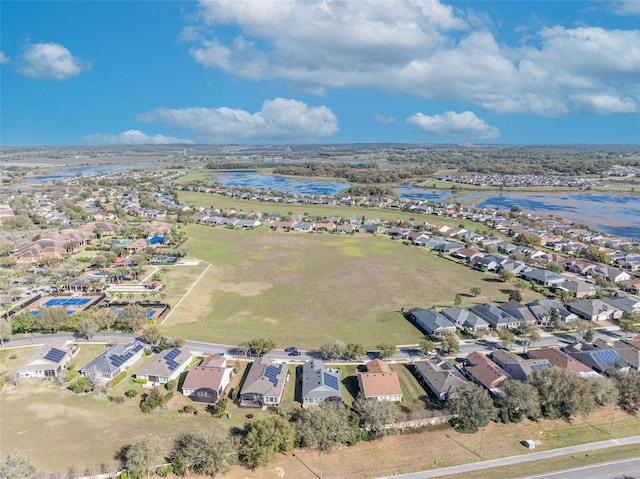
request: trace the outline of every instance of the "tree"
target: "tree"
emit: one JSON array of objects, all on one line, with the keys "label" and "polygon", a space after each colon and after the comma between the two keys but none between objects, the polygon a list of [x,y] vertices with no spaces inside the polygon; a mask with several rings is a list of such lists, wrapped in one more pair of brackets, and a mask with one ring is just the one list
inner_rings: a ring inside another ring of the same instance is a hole
[{"label": "tree", "polygon": [[536,388],[530,384],[521,381],[509,379],[503,382],[500,386],[500,392],[495,399],[495,404],[499,408],[501,417],[513,422],[518,422],[526,417],[534,419],[540,416],[540,405],[538,392]]},{"label": "tree", "polygon": [[507,329],[499,329],[497,332],[498,337],[502,342],[503,347],[507,349],[509,348],[509,345],[513,343],[515,339],[515,335],[514,334],[511,330]]},{"label": "tree", "polygon": [[325,359],[330,360],[335,360],[344,357],[347,353],[347,349],[345,344],[342,341],[332,340],[323,344],[320,348],[320,352]]},{"label": "tree", "polygon": [[85,317],[78,322],[77,332],[82,335],[86,337],[87,340],[90,340],[95,333],[99,330],[99,325],[94,319],[89,317]]},{"label": "tree", "polygon": [[142,412],[147,413],[151,413],[155,409],[160,406],[165,402],[165,399],[158,387],[154,387],[150,392],[143,395],[140,402],[139,406]]},{"label": "tree", "polygon": [[36,468],[32,463],[30,459],[20,451],[14,449],[0,464],[0,479],[36,479]]},{"label": "tree", "polygon": [[334,445],[348,442],[354,436],[354,431],[350,421],[349,411],[344,404],[337,402],[325,402],[315,407],[300,411],[296,425],[297,433],[302,445],[308,447],[317,447],[323,450],[333,447]]},{"label": "tree", "polygon": [[593,397],[596,403],[601,406],[606,406],[617,403],[618,397],[618,389],[615,380],[609,377],[603,376],[590,377],[585,378],[585,379],[591,391]]},{"label": "tree", "polygon": [[240,460],[252,469],[268,464],[275,457],[278,452],[284,452],[290,450],[294,447],[295,435],[295,430],[292,424],[282,416],[273,415],[257,421],[248,425],[240,450]]},{"label": "tree", "polygon": [[637,414],[638,410],[640,410],[640,373],[634,370],[630,370],[625,373],[617,370],[612,376],[616,382],[618,390],[618,405],[624,410],[630,414]]},{"label": "tree", "polygon": [[594,332],[592,324],[588,321],[581,319],[574,321],[573,325],[576,331],[582,338],[585,342],[590,342],[593,340]]},{"label": "tree", "polygon": [[522,232],[517,235],[514,240],[515,244],[522,245],[531,247],[540,246],[541,244],[541,238],[535,234],[526,232]]},{"label": "tree", "polygon": [[611,259],[606,251],[602,250],[595,246],[590,246],[581,250],[581,256],[584,258],[594,262],[606,264],[611,264]]},{"label": "tree", "polygon": [[556,262],[551,261],[546,265],[546,269],[551,272],[558,273],[562,273],[565,271],[564,267],[560,264]]},{"label": "tree", "polygon": [[62,307],[45,307],[40,309],[40,313],[36,316],[36,322],[42,330],[47,331],[55,334],[66,322],[68,318],[66,308]]},{"label": "tree", "polygon": [[353,404],[353,409],[358,416],[360,421],[360,426],[369,432],[375,438],[383,437],[385,430],[385,425],[394,424],[397,418],[398,412],[397,406],[392,401],[379,401],[376,399],[366,399],[363,394],[359,394]]},{"label": "tree", "polygon": [[226,472],[233,462],[233,458],[237,456],[237,444],[232,438],[217,431],[200,431],[181,435],[175,441],[169,459],[177,474],[182,475],[188,472],[213,477],[217,474]]},{"label": "tree", "polygon": [[379,356],[384,359],[384,358],[388,358],[392,356],[396,353],[396,347],[394,344],[386,343],[381,343],[376,346]]},{"label": "tree", "polygon": [[125,330],[134,331],[140,330],[147,321],[147,310],[136,304],[130,303],[124,306],[122,313],[118,317],[116,324],[119,327]]},{"label": "tree", "polygon": [[454,305],[456,306],[460,306],[462,303],[462,297],[460,294],[456,294],[454,298]]},{"label": "tree", "polygon": [[158,438],[153,437],[149,437],[124,447],[120,452],[120,457],[124,467],[129,470],[130,477],[138,479],[150,476],[150,467],[158,464],[164,462],[160,450],[160,444]]},{"label": "tree", "polygon": [[472,382],[468,382],[463,386],[450,394],[447,400],[447,406],[454,417],[452,421],[457,430],[473,431],[480,427],[486,426],[495,416],[495,410],[493,402],[487,390]]},{"label": "tree", "polygon": [[155,346],[164,338],[158,327],[154,325],[148,325],[144,327],[141,337],[146,343]]},{"label": "tree", "polygon": [[0,319],[0,347],[4,347],[4,342],[10,338],[11,337],[12,329],[10,323],[3,319]]},{"label": "tree", "polygon": [[356,359],[359,357],[364,356],[366,352],[364,346],[358,343],[349,343],[346,347],[346,354],[349,359]]},{"label": "tree", "polygon": [[593,410],[594,402],[591,392],[586,382],[580,377],[564,369],[553,367],[534,371],[530,377],[529,381],[538,391],[542,413],[546,418],[557,419],[561,418],[568,419],[573,416],[580,415],[585,416]]},{"label": "tree", "polygon": [[522,299],[522,294],[519,290],[515,289],[516,290],[511,290],[511,292],[509,294],[509,300],[512,301],[521,302],[523,298]]},{"label": "tree", "polygon": [[470,290],[471,294],[475,297],[479,296],[482,292],[481,288],[479,287],[472,287]]},{"label": "tree", "polygon": [[435,343],[429,339],[425,338],[421,339],[419,344],[421,352],[426,355],[427,354],[431,353],[435,348]]},{"label": "tree", "polygon": [[631,333],[636,333],[640,332],[640,312],[624,312],[619,321],[620,330],[624,332],[626,338]]},{"label": "tree", "polygon": [[498,273],[503,282],[506,282],[511,280],[515,277],[513,273],[510,271],[505,269],[501,269]]},{"label": "tree", "polygon": [[445,332],[441,337],[441,348],[449,354],[457,353],[460,349],[459,340],[457,336],[452,332]]},{"label": "tree", "polygon": [[251,351],[255,354],[261,356],[270,352],[275,348],[275,342],[270,338],[255,338],[248,341],[248,345]]}]

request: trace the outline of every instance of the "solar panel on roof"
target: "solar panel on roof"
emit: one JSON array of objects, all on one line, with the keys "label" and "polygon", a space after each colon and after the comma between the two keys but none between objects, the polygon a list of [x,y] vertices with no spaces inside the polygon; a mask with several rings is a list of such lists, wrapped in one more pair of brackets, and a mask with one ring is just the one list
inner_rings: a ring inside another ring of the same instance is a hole
[{"label": "solar panel on roof", "polygon": [[172,371],[176,369],[177,368],[179,364],[176,361],[172,360],[167,360],[166,362],[168,369]]},{"label": "solar panel on roof", "polygon": [[57,363],[61,361],[65,356],[66,352],[63,351],[56,348],[52,348],[44,357],[45,360],[48,360]]},{"label": "solar panel on roof", "polygon": [[271,365],[267,366],[267,367],[264,374],[274,387],[277,387],[278,381],[277,375],[281,372],[282,368],[282,364],[281,363],[278,367]]},{"label": "solar panel on roof", "polygon": [[339,386],[338,379],[334,376],[326,372],[324,374],[324,382],[327,386],[336,390],[339,390]]},{"label": "solar panel on roof", "polygon": [[179,349],[175,348],[166,354],[165,358],[170,359],[175,359],[181,352]]}]

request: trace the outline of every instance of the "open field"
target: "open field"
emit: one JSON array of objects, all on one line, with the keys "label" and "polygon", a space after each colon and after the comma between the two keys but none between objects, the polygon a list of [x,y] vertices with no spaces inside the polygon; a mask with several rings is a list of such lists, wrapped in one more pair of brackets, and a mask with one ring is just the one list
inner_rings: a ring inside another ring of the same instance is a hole
[{"label": "open field", "polygon": [[[363,479],[474,462],[481,460],[478,456],[481,434],[459,434],[446,425],[429,431],[400,434],[369,443],[361,443],[355,446],[337,448],[323,455],[323,475],[335,479]],[[565,446],[609,439],[612,409],[603,407],[590,416],[587,421],[575,420],[570,423],[563,421],[528,421],[518,424],[489,424],[484,433],[482,455],[483,460],[528,453],[519,441],[533,438],[543,442],[535,451],[552,449]],[[246,469],[235,468],[225,476],[229,479],[250,479],[313,478],[319,471],[319,454],[317,450],[295,450],[295,457],[291,454],[281,455],[268,466],[249,473]],[[618,437],[640,434],[640,418],[627,415],[619,411],[615,413],[614,435]],[[463,477],[518,477],[534,472],[527,465],[514,466],[511,475],[482,475],[468,474]],[[637,456],[637,447],[625,449],[618,455],[607,455],[605,450],[599,456],[601,462],[609,458]],[[553,462],[560,467],[573,467],[582,463],[569,457],[565,462]]]},{"label": "open field", "polygon": [[[423,335],[402,316],[401,308],[452,306],[456,293],[463,294],[463,304],[507,300],[510,286],[497,280],[495,274],[483,273],[452,262],[429,251],[409,246],[384,236],[344,235],[271,231],[265,227],[250,231],[243,231],[189,224],[185,229],[190,239],[186,244],[192,256],[211,262],[212,266],[181,304],[162,325],[166,335],[226,344],[238,344],[254,337],[270,336],[280,346],[291,343],[303,348],[316,347],[331,339],[362,343],[370,349],[382,342],[397,344],[416,344]],[[468,291],[475,286],[480,287],[483,294],[472,298]],[[526,289],[525,302],[538,296]],[[180,283],[180,289],[186,289],[189,285]]]}]

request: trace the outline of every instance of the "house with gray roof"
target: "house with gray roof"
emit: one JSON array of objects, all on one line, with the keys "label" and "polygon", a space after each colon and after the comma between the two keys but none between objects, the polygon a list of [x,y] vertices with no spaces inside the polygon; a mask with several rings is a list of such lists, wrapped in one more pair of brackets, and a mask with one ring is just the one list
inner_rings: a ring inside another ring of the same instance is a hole
[{"label": "house with gray roof", "polygon": [[561,322],[570,323],[578,319],[577,315],[569,311],[559,300],[553,299],[546,300],[536,300],[527,304],[527,306],[539,325],[546,326],[552,322],[554,313],[556,311]]},{"label": "house with gray roof", "polygon": [[500,305],[499,308],[514,317],[529,324],[536,324],[537,322],[536,318],[526,306],[516,301],[511,300],[507,302]]},{"label": "house with gray roof", "polygon": [[254,362],[251,366],[239,395],[239,403],[240,407],[263,407],[276,405],[280,403],[288,377],[288,369],[286,364],[276,362],[268,355],[264,355]]},{"label": "house with gray roof", "polygon": [[592,299],[590,300],[581,300],[567,303],[566,306],[568,310],[585,319],[591,321],[600,321],[618,319],[622,316],[623,311],[614,306],[599,299]]},{"label": "house with gray roof", "polygon": [[427,386],[439,400],[443,401],[448,399],[449,395],[459,388],[465,385],[467,381],[461,373],[450,363],[444,359],[437,356],[423,361],[418,361],[414,364],[415,370]]},{"label": "house with gray roof", "polygon": [[303,364],[301,371],[301,397],[302,407],[306,408],[317,405],[326,401],[342,401],[341,379],[340,370],[336,369],[326,368],[323,362],[317,359],[313,359]]},{"label": "house with gray roof", "polygon": [[145,348],[145,344],[139,341],[134,341],[133,343],[127,344],[116,344],[112,346],[107,350],[79,369],[80,374],[87,376],[91,375],[98,379],[108,380],[112,379],[127,368],[133,365],[141,358]]},{"label": "house with gray roof", "polygon": [[565,277],[556,273],[543,269],[534,268],[530,271],[523,271],[521,274],[522,278],[528,281],[532,281],[543,286],[548,287],[556,285],[561,285],[565,281]]},{"label": "house with gray roof", "polygon": [[489,323],[471,311],[463,307],[451,307],[441,310],[441,314],[443,315],[453,322],[461,329],[475,332],[489,329]]},{"label": "house with gray roof", "polygon": [[637,348],[626,342],[618,340],[611,343],[608,342],[603,339],[597,339],[593,345],[600,349],[614,349],[619,355],[629,366],[631,368],[637,371],[640,371],[640,349]]},{"label": "house with gray roof", "polygon": [[136,378],[145,379],[153,385],[164,384],[172,380],[178,379],[179,376],[185,369],[189,365],[193,355],[186,349],[174,347],[174,348],[161,352],[139,369],[135,374]]},{"label": "house with gray roof", "polygon": [[576,342],[564,348],[564,352],[591,368],[598,372],[603,373],[616,370],[629,370],[629,364],[623,360],[615,349],[607,349],[597,348],[585,342]]},{"label": "house with gray roof", "polygon": [[439,335],[445,332],[455,332],[456,325],[445,316],[433,309],[426,310],[421,308],[413,308],[409,310],[410,317],[416,322],[416,324],[429,335]]},{"label": "house with gray roof", "polygon": [[545,359],[549,361],[551,365],[568,371],[581,376],[582,377],[600,377],[600,375],[591,368],[560,350],[560,349],[548,347],[543,347],[536,349],[530,349],[527,354],[529,358],[536,359]]},{"label": "house with gray roof", "polygon": [[50,379],[57,377],[70,361],[72,357],[76,354],[79,348],[71,350],[62,342],[57,342],[52,344],[48,344],[42,347],[27,360],[18,370],[19,377],[23,379],[29,378]]},{"label": "house with gray roof", "polygon": [[640,300],[628,297],[616,297],[614,298],[603,298],[602,301],[620,310],[624,313],[631,313],[640,312]]},{"label": "house with gray roof", "polygon": [[518,327],[521,320],[493,305],[487,304],[482,305],[476,305],[471,308],[471,311],[485,320],[490,324],[490,326],[496,329],[502,329],[506,328],[509,329]]},{"label": "house with gray roof", "polygon": [[512,379],[516,379],[521,381],[525,381],[534,371],[553,367],[547,359],[540,359],[536,358],[528,359],[523,359],[519,358],[509,351],[501,349],[497,349],[491,354],[491,359],[510,375]]}]

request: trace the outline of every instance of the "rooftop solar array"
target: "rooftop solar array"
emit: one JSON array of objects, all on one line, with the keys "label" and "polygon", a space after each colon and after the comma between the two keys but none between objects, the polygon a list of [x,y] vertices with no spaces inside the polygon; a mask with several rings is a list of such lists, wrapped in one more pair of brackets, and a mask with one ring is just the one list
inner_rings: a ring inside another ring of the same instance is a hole
[{"label": "rooftop solar array", "polygon": [[264,374],[274,387],[277,387],[278,381],[278,376],[282,370],[283,365],[279,364],[278,366],[270,365],[265,369],[265,373]]},{"label": "rooftop solar array", "polygon": [[169,370],[172,371],[176,369],[179,365],[179,363],[174,359],[181,354],[181,350],[177,348],[173,348],[172,350],[167,353],[164,357],[164,359],[166,363]]},{"label": "rooftop solar array", "polygon": [[121,355],[111,354],[108,358],[110,362],[114,367],[118,367],[125,363],[144,347],[141,343],[136,343],[132,348],[128,349],[125,353]]},{"label": "rooftop solar array", "polygon": [[339,387],[338,379],[334,376],[326,372],[324,372],[324,381],[325,385],[329,387],[338,391],[340,390]]},{"label": "rooftop solar array", "polygon": [[44,357],[44,359],[56,363],[60,362],[65,356],[66,352],[56,348],[51,348],[48,352]]},{"label": "rooftop solar array", "polygon": [[599,351],[595,351],[592,356],[599,362],[603,363],[610,362],[615,362],[619,360],[619,356],[615,350],[603,350]]}]

